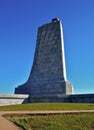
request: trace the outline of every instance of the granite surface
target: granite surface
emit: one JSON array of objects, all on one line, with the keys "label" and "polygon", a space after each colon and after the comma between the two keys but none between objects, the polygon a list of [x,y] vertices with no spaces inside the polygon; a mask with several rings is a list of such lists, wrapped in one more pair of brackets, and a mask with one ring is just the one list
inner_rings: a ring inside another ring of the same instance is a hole
[{"label": "granite surface", "polygon": [[28,81],[24,84],[19,86],[15,89],[15,93],[18,94],[28,94],[34,96],[38,95],[41,96],[47,94],[45,95],[49,95],[49,94],[53,96],[53,95],[62,94],[71,94],[73,93],[73,89],[72,85],[68,80],[67,82],[66,73],[65,59],[64,50],[63,33],[62,29],[62,25],[60,20],[53,20],[52,22],[41,26],[41,27],[38,28],[38,32],[37,36],[36,47],[34,58],[34,60],[30,75]]}]

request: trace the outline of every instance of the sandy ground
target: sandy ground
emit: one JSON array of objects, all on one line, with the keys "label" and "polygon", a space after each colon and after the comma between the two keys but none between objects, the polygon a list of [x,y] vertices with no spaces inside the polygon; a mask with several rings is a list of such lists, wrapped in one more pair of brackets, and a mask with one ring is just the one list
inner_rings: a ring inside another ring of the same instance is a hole
[{"label": "sandy ground", "polygon": [[2,115],[7,114],[39,114],[37,115],[42,114],[54,114],[58,113],[56,114],[63,113],[89,113],[94,112],[94,110],[77,110],[79,111],[75,110],[76,111],[0,111],[0,130],[21,130],[23,129],[15,125],[11,122],[3,117]]},{"label": "sandy ground", "polygon": [[22,130],[22,129],[11,122],[6,119],[0,115],[0,130]]}]

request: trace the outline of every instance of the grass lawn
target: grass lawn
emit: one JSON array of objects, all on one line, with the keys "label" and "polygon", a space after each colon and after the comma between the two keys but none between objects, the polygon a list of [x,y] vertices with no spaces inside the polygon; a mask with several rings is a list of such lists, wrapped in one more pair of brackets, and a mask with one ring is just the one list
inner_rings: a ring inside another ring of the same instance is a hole
[{"label": "grass lawn", "polygon": [[29,104],[25,104],[15,105],[4,106],[0,106],[0,111],[31,111],[46,110],[94,110],[94,104],[90,104],[80,103],[33,103]]},{"label": "grass lawn", "polygon": [[20,126],[23,126],[21,127],[25,129],[23,130],[94,130],[94,113],[85,113],[81,114],[65,114],[43,115],[16,115],[18,114],[14,115],[4,115],[9,119],[15,123]]},{"label": "grass lawn", "polygon": [[[94,130],[94,113],[80,113],[78,114],[55,114],[39,115],[21,114],[22,115],[16,114],[10,114],[4,115],[4,116],[18,125],[23,127],[24,129],[25,130]],[[33,103],[29,104],[14,105],[6,106],[0,106],[0,110],[3,111],[35,111],[44,110],[42,111],[49,110],[83,110],[94,110],[94,104],[76,103]]]}]

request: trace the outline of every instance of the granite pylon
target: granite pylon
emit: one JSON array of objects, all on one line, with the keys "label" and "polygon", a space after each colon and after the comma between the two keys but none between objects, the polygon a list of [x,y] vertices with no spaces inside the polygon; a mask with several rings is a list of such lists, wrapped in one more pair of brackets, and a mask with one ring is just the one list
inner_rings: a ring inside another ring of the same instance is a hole
[{"label": "granite pylon", "polygon": [[26,83],[15,88],[15,93],[18,94],[29,94],[31,98],[31,102],[43,102],[41,101],[47,102],[56,100],[57,99],[53,97],[57,97],[60,95],[65,95],[72,94],[73,92],[73,88],[71,83],[67,80],[66,71],[65,59],[64,48],[63,32],[62,25],[60,20],[56,18],[54,18],[51,22],[41,26],[38,29],[37,37],[35,54],[34,59],[33,65],[31,70],[30,75]]}]

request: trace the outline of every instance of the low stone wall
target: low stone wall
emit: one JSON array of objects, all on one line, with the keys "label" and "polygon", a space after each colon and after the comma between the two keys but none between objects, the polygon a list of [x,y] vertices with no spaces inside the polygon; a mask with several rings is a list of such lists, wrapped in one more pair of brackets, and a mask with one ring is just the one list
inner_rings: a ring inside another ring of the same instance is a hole
[{"label": "low stone wall", "polygon": [[28,97],[29,99],[29,95],[21,94],[0,94],[0,106],[9,105],[17,104],[28,103],[29,101]]},{"label": "low stone wall", "polygon": [[94,94],[77,94],[73,95],[70,95],[69,97],[69,101],[71,102],[78,103],[76,102],[81,103],[94,103]]},{"label": "low stone wall", "polygon": [[94,103],[94,94],[79,94],[67,95],[63,95],[57,94],[59,95],[53,95],[53,96],[51,95],[47,96],[49,95],[37,96],[39,95],[33,96],[22,94],[0,94],[0,106],[9,105],[19,104],[28,103],[35,103],[46,102],[44,103],[49,102],[59,102],[64,103],[62,102],[77,103]]},{"label": "low stone wall", "polygon": [[67,95],[63,95],[57,94],[59,95],[52,95],[54,96],[50,95],[48,96],[49,95],[37,96],[31,96],[29,97],[30,99],[29,98],[30,102],[37,102],[35,103],[40,102],[62,102],[77,103],[94,103],[94,94],[79,94]]}]

